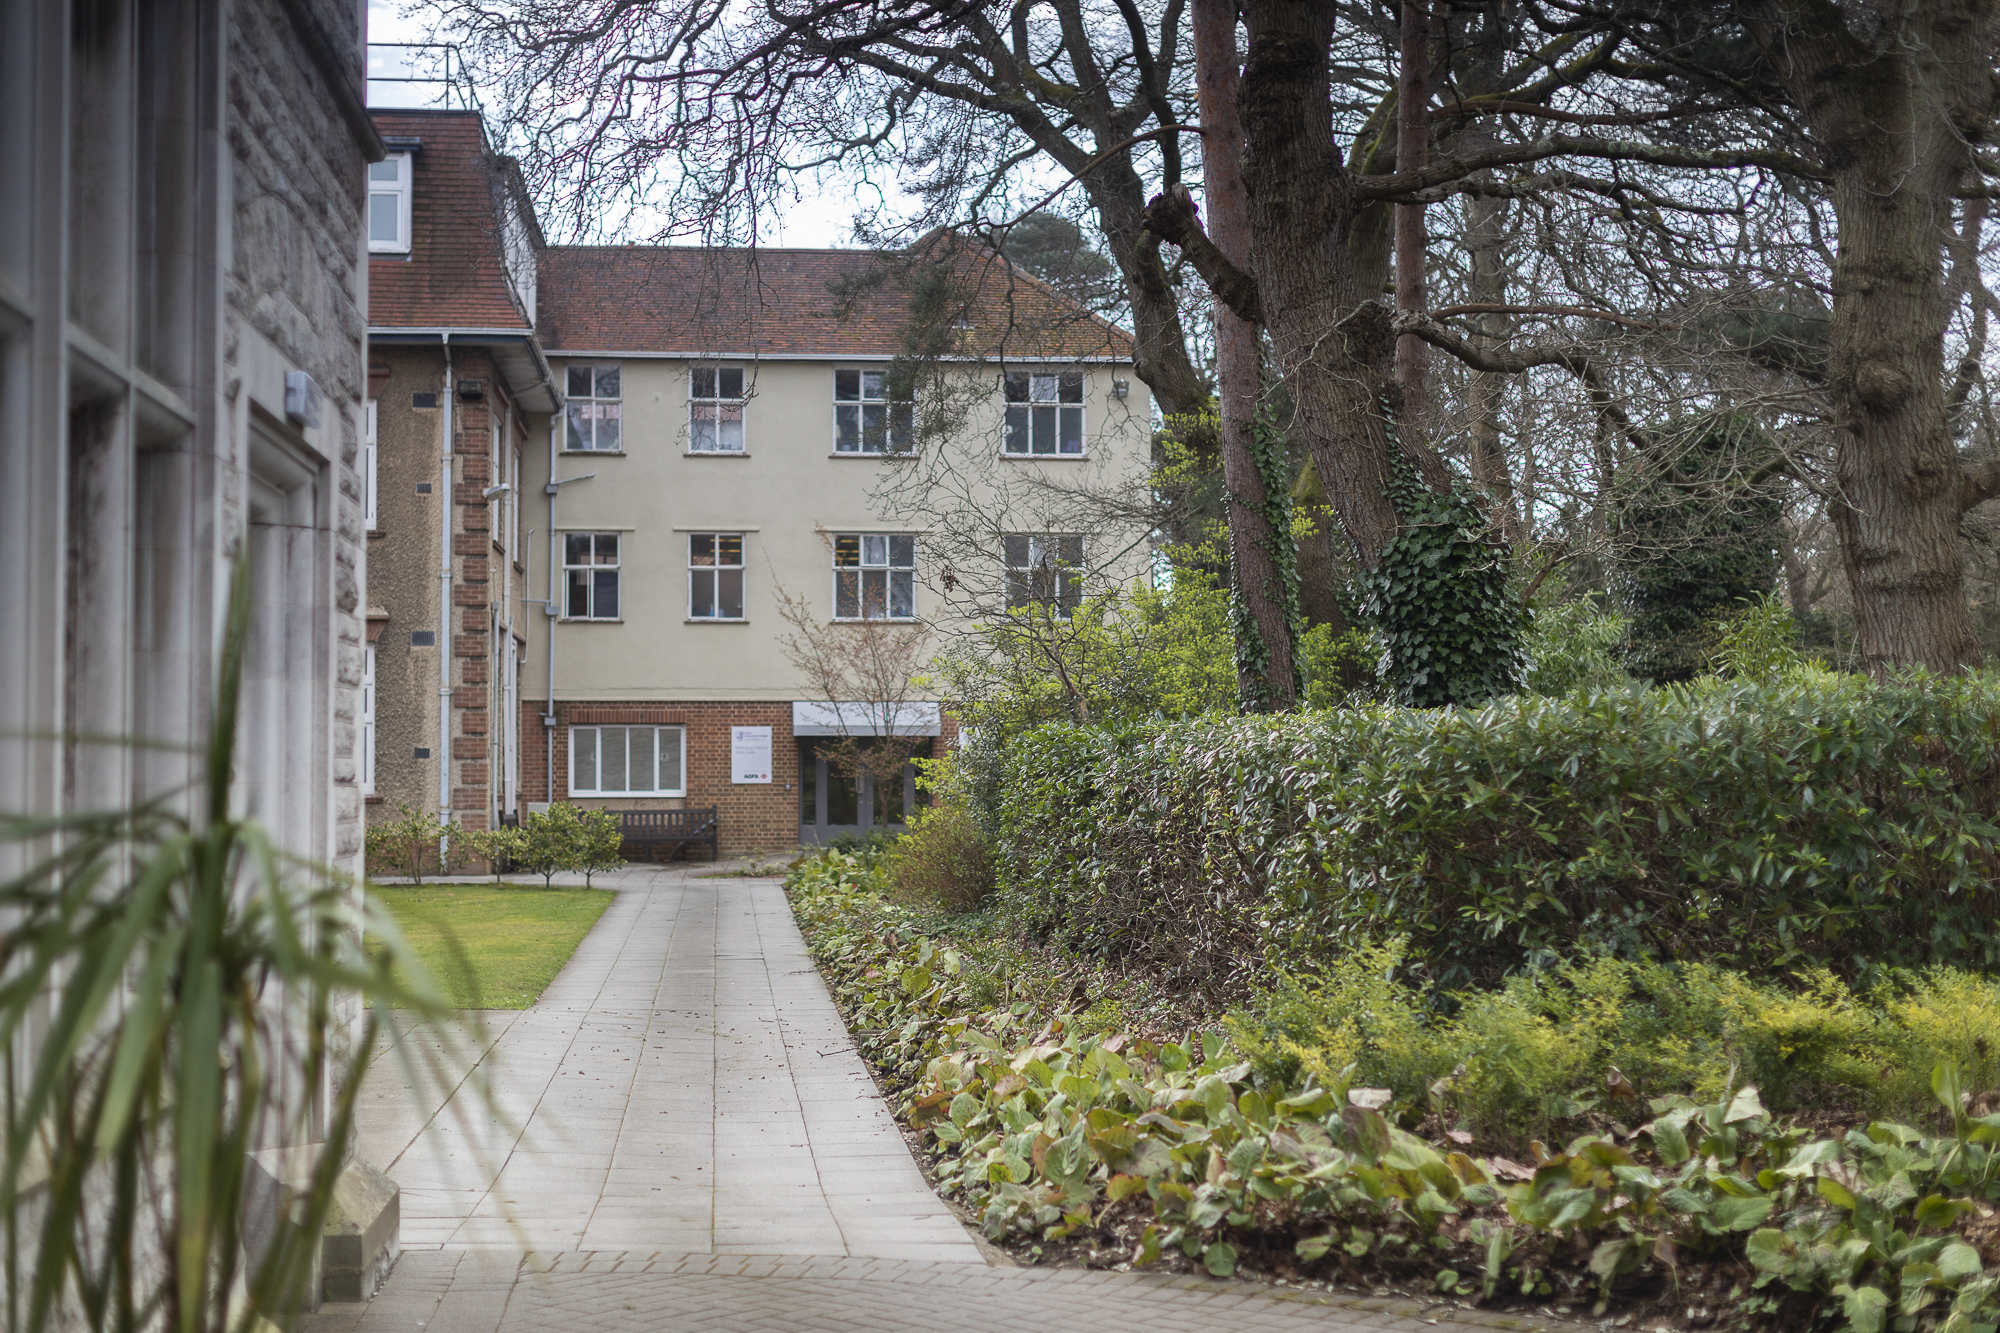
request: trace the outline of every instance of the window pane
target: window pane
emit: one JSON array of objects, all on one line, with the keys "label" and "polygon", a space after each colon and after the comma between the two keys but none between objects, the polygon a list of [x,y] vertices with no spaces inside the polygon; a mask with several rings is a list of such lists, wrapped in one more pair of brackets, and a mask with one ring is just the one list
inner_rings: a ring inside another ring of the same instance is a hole
[{"label": "window pane", "polygon": [[579,366],[571,365],[566,372],[566,394],[572,398],[587,397],[591,396],[592,380],[592,368],[588,366]]},{"label": "window pane", "polygon": [[589,572],[585,570],[571,570],[568,577],[568,596],[565,614],[571,617],[588,617],[590,613],[589,604]]},{"label": "window pane", "polygon": [[1030,561],[1031,541],[1027,536],[1010,534],[1003,537],[1003,559],[1006,566],[1013,568],[1025,567]]},{"label": "window pane", "polygon": [[594,575],[594,590],[592,614],[594,618],[614,619],[619,617],[619,575],[617,570],[597,570]]},{"label": "window pane", "polygon": [[889,564],[900,567],[909,567],[913,565],[914,538],[909,536],[893,536],[888,539],[889,545]]},{"label": "window pane", "polygon": [[690,564],[701,566],[711,565],[715,563],[714,549],[716,538],[711,534],[691,534],[690,539]]},{"label": "window pane", "polygon": [[604,366],[595,368],[595,397],[602,399],[617,399],[621,397],[621,374],[619,366]]},{"label": "window pane", "polygon": [[861,444],[860,435],[860,407],[850,406],[836,406],[836,425],[837,433],[836,448],[838,452],[859,452]]},{"label": "window pane", "polygon": [[827,768],[827,824],[834,827],[855,825],[859,823],[855,776],[850,773],[842,773],[830,758]]},{"label": "window pane", "polygon": [[909,618],[913,616],[913,573],[907,570],[891,571],[889,615],[898,618]]},{"label": "window pane", "polygon": [[862,372],[862,381],[863,397],[872,400],[880,400],[884,398],[884,372],[878,371]]},{"label": "window pane", "polygon": [[835,398],[839,400],[854,401],[860,397],[860,372],[853,370],[835,370]]},{"label": "window pane", "polygon": [[590,422],[586,416],[588,405],[572,401],[567,408],[567,441],[564,447],[571,450],[586,450],[590,448]]},{"label": "window pane", "polygon": [[621,447],[621,415],[622,405],[617,403],[601,403],[596,405],[596,430],[595,447],[599,450],[618,451]]},{"label": "window pane", "polygon": [[690,602],[689,615],[693,618],[709,618],[715,615],[713,591],[715,575],[712,570],[696,569],[690,573]]},{"label": "window pane", "polygon": [[717,372],[720,391],[718,396],[727,399],[739,399],[743,397],[744,381],[744,372],[740,369],[725,369]]},{"label": "window pane", "polygon": [[1011,609],[1027,605],[1032,601],[1028,576],[1019,569],[1010,569],[1006,578],[1006,590],[1007,606]]},{"label": "window pane", "polygon": [[618,549],[619,537],[615,534],[596,534],[594,538],[596,558],[596,563],[600,565],[615,565],[618,561]]},{"label": "window pane", "polygon": [[908,451],[911,446],[913,412],[908,404],[898,404],[891,407],[890,449],[897,451]]},{"label": "window pane", "polygon": [[739,619],[743,617],[743,572],[739,569],[722,569],[714,575],[718,588],[719,615],[724,618]]},{"label": "window pane", "polygon": [[1083,409],[1079,407],[1064,407],[1059,409],[1060,431],[1059,453],[1083,453]]},{"label": "window pane", "polygon": [[369,167],[369,177],[370,181],[394,183],[400,181],[400,170],[402,158],[398,155],[392,155],[379,162],[371,163]]},{"label": "window pane", "polygon": [[676,792],[682,790],[682,759],[683,729],[676,727],[665,727],[657,729],[658,762],[658,791]]},{"label": "window pane", "polygon": [[1004,448],[1006,452],[1024,454],[1029,452],[1029,408],[1022,406],[1011,406],[1006,409],[1005,435]]},{"label": "window pane", "polygon": [[601,731],[600,757],[601,775],[600,790],[608,792],[624,792],[630,790],[627,768],[627,727],[603,727]]},{"label": "window pane", "polygon": [[743,537],[739,534],[721,534],[714,537],[717,564],[727,566],[742,566],[742,547]]},{"label": "window pane", "polygon": [[400,195],[391,193],[371,193],[369,200],[369,238],[371,242],[400,243]]},{"label": "window pane", "polygon": [[704,420],[701,416],[702,409],[697,408],[695,418],[691,424],[690,450],[696,452],[717,451],[717,437],[715,423],[711,420]]},{"label": "window pane", "polygon": [[573,756],[573,787],[579,791],[597,791],[597,763],[598,733],[596,728],[574,728],[571,733]]},{"label": "window pane", "polygon": [[1029,394],[1029,376],[1024,373],[1010,373],[1005,376],[1005,402],[1027,402]]},{"label": "window pane", "polygon": [[1036,406],[1031,409],[1033,416],[1033,452],[1037,454],[1050,454],[1056,452],[1056,417],[1058,409],[1053,406]]},{"label": "window pane", "polygon": [[727,415],[721,425],[719,451],[730,452],[740,452],[744,450],[744,428],[739,409],[724,408],[725,414],[733,414],[734,420]]},{"label": "window pane", "polygon": [[885,406],[872,404],[862,408],[864,427],[864,452],[881,453],[885,447],[887,428],[887,410]]},{"label": "window pane", "polygon": [[883,619],[887,612],[887,570],[865,568],[862,572],[862,617],[869,619]]},{"label": "window pane", "polygon": [[851,567],[860,564],[861,537],[853,534],[838,534],[834,540],[834,564],[838,567]]},{"label": "window pane", "polygon": [[861,538],[861,562],[864,567],[879,567],[888,564],[888,537],[878,534],[864,534]]},{"label": "window pane", "polygon": [[1030,400],[1037,403],[1057,401],[1057,377],[1052,375],[1032,375]]},{"label": "window pane", "polygon": [[1059,397],[1061,402],[1079,404],[1083,402],[1083,385],[1081,372],[1066,372],[1060,376],[1060,388]]},{"label": "window pane", "polygon": [[634,727],[629,730],[629,753],[630,759],[629,790],[636,792],[648,792],[656,790],[655,777],[656,772],[655,757],[656,729],[647,727]]},{"label": "window pane", "polygon": [[843,570],[835,573],[835,614],[837,618],[851,619],[859,617],[858,573],[851,570]]},{"label": "window pane", "polygon": [[812,749],[809,741],[802,741],[800,763],[800,823],[812,826],[818,822],[817,793],[818,764],[816,752]]},{"label": "window pane", "polygon": [[587,534],[565,534],[564,563],[570,565],[578,565],[589,564],[591,557],[591,536]]},{"label": "window pane", "polygon": [[1065,535],[1056,539],[1059,559],[1068,567],[1079,570],[1083,565],[1084,538],[1080,535]]}]

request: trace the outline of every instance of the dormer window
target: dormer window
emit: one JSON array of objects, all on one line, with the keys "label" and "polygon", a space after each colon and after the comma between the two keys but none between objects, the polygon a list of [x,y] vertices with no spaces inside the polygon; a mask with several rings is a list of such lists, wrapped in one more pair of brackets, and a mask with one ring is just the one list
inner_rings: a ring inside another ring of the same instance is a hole
[{"label": "dormer window", "polygon": [[412,154],[405,152],[391,154],[382,160],[369,165],[368,235],[370,253],[409,253],[411,246]]}]

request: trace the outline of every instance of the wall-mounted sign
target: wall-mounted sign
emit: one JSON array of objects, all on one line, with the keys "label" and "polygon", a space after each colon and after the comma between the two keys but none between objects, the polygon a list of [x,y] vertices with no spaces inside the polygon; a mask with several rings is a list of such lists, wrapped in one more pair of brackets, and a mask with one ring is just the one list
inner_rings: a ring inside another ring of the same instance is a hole
[{"label": "wall-mounted sign", "polygon": [[768,784],[772,782],[772,728],[768,726],[733,726],[731,730],[732,782],[736,784]]}]

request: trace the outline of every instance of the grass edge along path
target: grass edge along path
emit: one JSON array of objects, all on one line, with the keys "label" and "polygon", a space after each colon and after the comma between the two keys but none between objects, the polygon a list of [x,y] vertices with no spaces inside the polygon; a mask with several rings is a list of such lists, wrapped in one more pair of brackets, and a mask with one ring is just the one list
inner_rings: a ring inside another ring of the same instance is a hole
[{"label": "grass edge along path", "polygon": [[611,903],[616,893],[609,889],[449,883],[419,886],[373,886],[372,891],[390,912],[411,947],[448,999],[460,1008],[525,1010],[540,997]]},{"label": "grass edge along path", "polygon": [[991,1237],[1033,1262],[1204,1269],[1217,1277],[1254,1273],[1308,1287],[1421,1291],[1449,1304],[1586,1313],[1646,1329],[1841,1330],[1853,1333],[1996,1333],[2000,1312],[2000,1115],[1973,1115],[1955,1067],[1941,1062],[1932,1077],[1943,1129],[1873,1122],[1834,1138],[1772,1117],[1748,1083],[1708,1106],[1680,1096],[1655,1099],[1652,1120],[1622,1134],[1583,1134],[1565,1146],[1534,1144],[1530,1162],[1474,1157],[1453,1138],[1434,1144],[1389,1122],[1382,1090],[1261,1079],[1221,1033],[1163,1042],[1095,1031],[967,979],[959,955],[881,899],[875,873],[860,858],[827,856],[799,864],[786,885],[808,945],[862,1052],[876,1068],[900,1120],[917,1134],[941,1192],[969,1207]]}]

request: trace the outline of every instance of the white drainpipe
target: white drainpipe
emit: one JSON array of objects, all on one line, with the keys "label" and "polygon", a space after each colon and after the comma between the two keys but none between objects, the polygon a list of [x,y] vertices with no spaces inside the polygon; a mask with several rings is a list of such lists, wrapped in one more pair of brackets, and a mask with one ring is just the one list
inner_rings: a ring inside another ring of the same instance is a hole
[{"label": "white drainpipe", "polygon": [[452,690],[453,496],[453,416],[455,391],[448,330],[442,334],[446,365],[444,379],[441,520],[441,622],[438,636],[440,663],[438,749],[440,818],[448,824],[451,819],[451,732],[450,715]]}]

